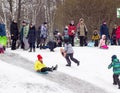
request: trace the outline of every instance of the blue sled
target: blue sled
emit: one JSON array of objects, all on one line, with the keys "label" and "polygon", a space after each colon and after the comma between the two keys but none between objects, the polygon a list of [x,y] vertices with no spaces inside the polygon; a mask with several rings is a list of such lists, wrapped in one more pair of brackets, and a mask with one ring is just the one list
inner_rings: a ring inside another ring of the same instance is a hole
[{"label": "blue sled", "polygon": [[39,72],[37,73],[44,74],[48,74],[47,70],[46,72]]}]

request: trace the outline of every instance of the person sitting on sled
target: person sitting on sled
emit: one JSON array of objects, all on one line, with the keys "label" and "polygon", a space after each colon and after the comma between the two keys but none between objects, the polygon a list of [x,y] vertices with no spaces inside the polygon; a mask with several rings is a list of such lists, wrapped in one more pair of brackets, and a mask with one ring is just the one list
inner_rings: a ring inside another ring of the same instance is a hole
[{"label": "person sitting on sled", "polygon": [[106,43],[106,35],[102,35],[102,38],[100,39],[99,46],[98,47],[102,49],[108,49],[109,48]]},{"label": "person sitting on sled", "polygon": [[44,58],[39,54],[37,56],[38,60],[35,62],[34,67],[35,71],[38,72],[42,72],[51,71],[52,73],[53,70],[57,70],[58,65],[57,64],[54,68],[54,66],[50,67],[48,67],[44,64],[42,59]]}]

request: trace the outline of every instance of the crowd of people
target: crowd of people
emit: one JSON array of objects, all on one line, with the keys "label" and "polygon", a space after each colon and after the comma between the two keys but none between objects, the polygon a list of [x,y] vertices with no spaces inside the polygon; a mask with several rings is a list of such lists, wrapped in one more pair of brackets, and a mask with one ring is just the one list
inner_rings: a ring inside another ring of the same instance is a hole
[{"label": "crowd of people", "polygon": [[[44,22],[43,24],[41,24],[37,30],[34,24],[30,23],[27,21],[26,20],[22,21],[22,25],[20,30],[20,32],[18,28],[18,24],[17,23],[16,20],[14,20],[11,22],[11,25],[10,24],[11,50],[16,50],[18,47],[21,47],[22,49],[27,50],[30,49],[29,52],[31,52],[34,51],[35,52],[35,48],[46,49],[46,48],[50,48],[50,51],[54,51],[54,49],[55,47],[61,47],[64,46],[65,43],[65,41],[69,41],[71,43],[72,46],[75,46],[74,41],[76,36],[79,39],[79,46],[87,46],[90,40],[87,40],[88,37],[88,32],[89,30],[88,30],[83,18],[80,18],[79,22],[78,23],[77,25],[75,25],[74,20],[72,20],[70,23],[71,23],[65,26],[64,30],[63,31],[54,31],[53,34],[54,37],[50,37],[48,38],[49,35],[48,35],[49,31],[48,30],[47,22]],[[111,45],[120,45],[120,26],[117,26],[116,24],[114,26],[112,30],[111,36],[109,32],[109,28],[108,28],[106,21],[103,21],[102,25],[100,26],[100,31],[98,30],[98,28],[96,28],[93,30],[93,33],[91,37],[91,41],[93,42],[95,47],[103,48],[103,47],[100,47],[106,45],[107,46],[108,43],[110,43]],[[103,39],[103,35],[105,38]],[[105,42],[103,42],[104,40],[105,39]],[[100,40],[100,39],[103,39],[103,40]]]}]

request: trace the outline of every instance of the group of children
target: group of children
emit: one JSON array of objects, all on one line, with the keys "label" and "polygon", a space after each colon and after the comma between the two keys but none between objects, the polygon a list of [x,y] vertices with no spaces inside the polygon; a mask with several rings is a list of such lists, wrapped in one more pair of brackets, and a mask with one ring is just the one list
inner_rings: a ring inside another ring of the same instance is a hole
[{"label": "group of children", "polygon": [[[66,66],[69,66],[70,68],[71,64],[71,60],[77,64],[78,67],[80,65],[80,61],[79,61],[75,58],[73,56],[74,52],[71,44],[67,41],[66,40],[64,49],[62,48],[60,48],[60,51],[62,55],[66,60],[67,62]],[[108,67],[108,69],[112,68],[113,66],[113,85],[118,85],[118,89],[120,89],[120,82],[119,78],[120,72],[120,62],[116,55],[114,55],[111,57],[112,61],[111,63]],[[50,67],[47,67],[43,62],[42,57],[39,53],[39,55],[37,55],[38,60],[35,62],[34,69],[38,72],[43,72],[43,73],[48,71],[53,72],[51,71],[57,70],[58,65]],[[105,44],[105,35],[103,35],[101,40],[100,41],[99,47],[102,48],[107,48],[107,46]]]},{"label": "group of children", "polygon": [[[119,78],[120,72],[120,62],[116,55],[114,55],[111,57],[112,61],[111,63],[108,67],[108,69],[112,68],[113,66],[113,85],[118,85],[118,89],[120,89],[120,82]],[[47,67],[43,62],[43,58],[39,53],[37,56],[38,60],[35,62],[34,67],[34,68],[36,72],[48,74],[48,71],[53,72],[55,70],[57,70],[58,66],[58,65],[50,67]],[[72,61],[74,61],[77,65],[78,67],[79,65],[79,61],[77,59],[73,58],[73,52],[70,53],[70,51],[69,53],[67,49],[66,51],[67,46],[64,48],[66,49],[62,49],[61,47],[60,51],[62,54],[66,59],[68,64],[65,66],[71,66],[71,62],[69,58],[70,57]],[[72,47],[70,46],[72,45],[68,44],[69,47]]]},{"label": "group of children", "polygon": [[[101,38],[100,40],[100,35],[98,34],[97,29],[95,29],[92,36],[92,45],[90,45],[88,42],[88,46],[92,46],[98,47],[102,49],[108,49],[109,48],[106,43],[107,43],[106,35],[103,34],[101,37]],[[91,42],[90,41],[90,43],[91,43]]]}]

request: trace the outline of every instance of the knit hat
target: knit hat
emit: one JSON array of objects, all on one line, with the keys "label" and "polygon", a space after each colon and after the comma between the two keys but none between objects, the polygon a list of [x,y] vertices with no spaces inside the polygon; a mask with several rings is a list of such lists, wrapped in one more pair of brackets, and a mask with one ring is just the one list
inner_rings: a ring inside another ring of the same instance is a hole
[{"label": "knit hat", "polygon": [[115,55],[114,55],[110,58],[115,59],[118,57]]},{"label": "knit hat", "polygon": [[37,56],[38,60],[43,58],[39,53]]}]

